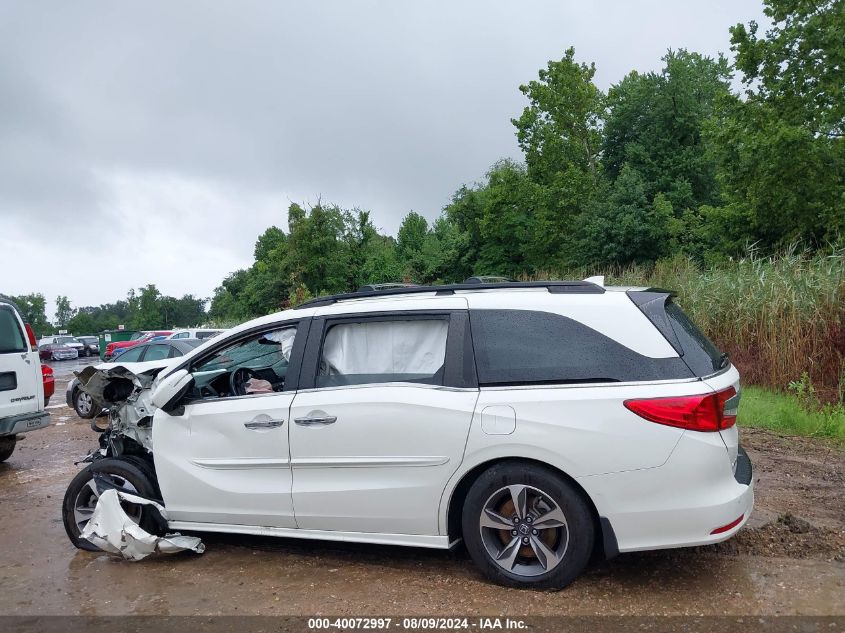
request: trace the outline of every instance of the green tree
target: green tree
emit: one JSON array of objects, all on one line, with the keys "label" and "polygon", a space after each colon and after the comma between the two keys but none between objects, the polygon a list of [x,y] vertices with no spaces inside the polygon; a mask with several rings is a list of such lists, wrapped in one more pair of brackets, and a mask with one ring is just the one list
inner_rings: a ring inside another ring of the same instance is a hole
[{"label": "green tree", "polygon": [[69,300],[66,296],[59,295],[56,299],[56,307],[55,318],[56,326],[60,328],[65,329],[67,325],[74,313]]},{"label": "green tree", "polygon": [[46,300],[42,293],[34,293],[30,294],[10,297],[20,310],[25,323],[29,323],[33,329],[37,336],[41,337],[52,332],[53,328],[47,319],[46,312]]},{"label": "green tree", "polygon": [[602,181],[599,157],[601,149],[601,124],[605,109],[605,97],[592,81],[596,66],[575,62],[574,49],[569,48],[561,61],[549,61],[546,69],[539,70],[539,79],[519,87],[530,103],[518,119],[513,119],[520,148],[524,152],[529,180],[543,187],[531,202],[535,207],[529,256],[532,261],[544,263],[546,268],[566,265],[575,259],[573,235],[581,217],[590,207]]},{"label": "green tree", "polygon": [[696,209],[703,204],[714,204],[720,202],[714,162],[703,134],[706,122],[713,116],[716,100],[729,94],[730,67],[724,57],[714,59],[683,50],[669,52],[663,57],[664,67],[661,72],[640,73],[633,71],[609,90],[607,99],[608,111],[604,127],[602,163],[609,178],[616,179],[626,164],[641,174],[646,196],[651,200],[662,191],[678,211],[688,208]]},{"label": "green tree", "polygon": [[842,1],[765,0],[765,12],[774,25],[761,37],[756,23],[732,27],[732,50],[736,52],[736,66],[746,87],[744,99],[724,98],[708,132],[713,140],[727,206],[723,215],[746,229],[747,240],[756,242],[768,250],[799,240],[818,246],[835,239],[845,231],[845,78],[845,12]]},{"label": "green tree", "polygon": [[581,250],[587,263],[603,265],[624,264],[634,262],[652,262],[668,253],[669,223],[672,217],[672,207],[663,194],[657,194],[652,204],[648,199],[643,178],[634,168],[626,165],[612,185],[606,198],[600,202],[585,223],[582,232]]},{"label": "green tree", "polygon": [[132,325],[134,329],[145,330],[150,330],[159,329],[167,326],[164,321],[161,302],[161,294],[153,283],[138,289],[137,304],[137,311],[133,316],[133,320]]}]

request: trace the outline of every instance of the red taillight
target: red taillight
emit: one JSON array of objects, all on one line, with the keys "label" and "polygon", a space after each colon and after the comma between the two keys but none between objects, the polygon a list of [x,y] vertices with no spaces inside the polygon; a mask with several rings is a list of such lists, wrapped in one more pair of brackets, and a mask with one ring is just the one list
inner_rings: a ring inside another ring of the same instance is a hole
[{"label": "red taillight", "polygon": [[25,328],[28,338],[30,344],[33,351],[37,349],[37,343],[35,335],[33,330],[30,324],[26,323]]},{"label": "red taillight", "polygon": [[728,531],[740,524],[744,517],[744,514],[739,517],[733,521],[723,526],[716,528],[711,531],[710,535],[723,533]]},{"label": "red taillight", "polygon": [[729,388],[716,393],[688,396],[628,400],[624,402],[625,407],[647,420],[657,423],[695,431],[710,432],[728,428],[736,423],[736,407],[726,409],[726,403],[737,394],[733,386]]},{"label": "red taillight", "polygon": [[44,389],[44,393],[45,399],[49,399],[54,394],[55,388],[55,382],[53,369],[51,367],[42,364],[41,367],[42,378]]}]

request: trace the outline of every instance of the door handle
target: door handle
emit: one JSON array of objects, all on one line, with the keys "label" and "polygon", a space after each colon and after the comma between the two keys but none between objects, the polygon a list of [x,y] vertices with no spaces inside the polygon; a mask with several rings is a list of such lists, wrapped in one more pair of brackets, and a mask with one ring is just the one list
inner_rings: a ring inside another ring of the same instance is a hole
[{"label": "door handle", "polygon": [[245,428],[253,430],[258,429],[268,429],[281,427],[284,423],[284,419],[256,419],[252,421],[244,423]]},{"label": "door handle", "polygon": [[295,424],[303,426],[323,426],[335,423],[337,420],[337,416],[318,416],[316,417],[309,417],[295,418]]}]

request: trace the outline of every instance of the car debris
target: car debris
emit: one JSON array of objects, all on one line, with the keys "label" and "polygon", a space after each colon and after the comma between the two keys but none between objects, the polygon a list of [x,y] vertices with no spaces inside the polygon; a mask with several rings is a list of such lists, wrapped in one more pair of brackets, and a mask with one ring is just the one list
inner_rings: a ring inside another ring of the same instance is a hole
[{"label": "car debris", "polygon": [[157,536],[146,531],[130,518],[121,506],[121,502],[155,507],[161,517],[162,521],[166,526],[167,516],[164,506],[154,501],[111,488],[101,493],[91,518],[79,535],[106,553],[117,554],[130,561],[139,561],[154,553],[168,554],[191,550],[200,555],[206,550],[199,537],[186,536],[176,533]]}]

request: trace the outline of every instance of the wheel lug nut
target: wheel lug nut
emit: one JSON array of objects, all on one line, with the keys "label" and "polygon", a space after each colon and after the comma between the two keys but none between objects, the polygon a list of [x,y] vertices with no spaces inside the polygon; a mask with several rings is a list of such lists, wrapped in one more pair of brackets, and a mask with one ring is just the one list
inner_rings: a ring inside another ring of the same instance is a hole
[{"label": "wheel lug nut", "polygon": [[529,538],[527,537],[523,537],[522,541],[524,545],[525,544],[529,544]]},{"label": "wheel lug nut", "polygon": [[517,536],[518,535],[518,531],[514,529],[513,531],[512,529],[512,534],[513,536]]},{"label": "wheel lug nut", "polygon": [[535,536],[539,533],[537,529],[533,529],[532,531],[532,535],[536,535]]},{"label": "wheel lug nut", "polygon": [[517,525],[520,523],[520,520],[518,516],[514,516],[513,519],[512,518],[514,524]]},{"label": "wheel lug nut", "polygon": [[533,522],[533,517],[529,515],[529,516],[526,517],[525,521],[530,524],[531,523]]}]

